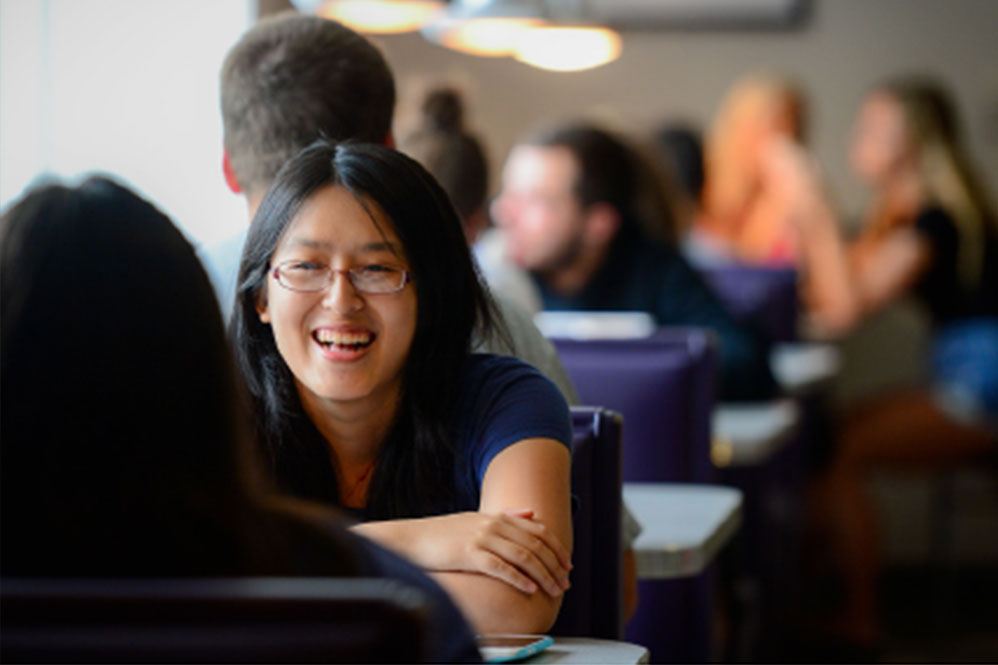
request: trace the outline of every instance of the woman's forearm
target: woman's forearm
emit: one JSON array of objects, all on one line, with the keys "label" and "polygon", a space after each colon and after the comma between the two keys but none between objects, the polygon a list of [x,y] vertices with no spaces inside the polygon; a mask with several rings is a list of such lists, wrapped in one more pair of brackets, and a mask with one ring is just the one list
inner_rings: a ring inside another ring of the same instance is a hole
[{"label": "woman's forearm", "polygon": [[833,335],[841,334],[851,328],[859,317],[861,308],[853,286],[848,252],[839,230],[837,221],[826,202],[820,200],[806,210],[808,220],[800,225],[801,242],[804,262],[804,298],[810,315],[821,329]]},{"label": "woman's forearm", "polygon": [[562,596],[553,597],[539,589],[530,595],[495,578],[476,573],[454,572],[439,572],[430,574],[449,594],[478,633],[523,633],[532,634],[543,633],[550,629],[558,615]]},{"label": "woman's forearm", "polygon": [[561,603],[561,592],[553,596],[542,588],[528,593],[496,577],[476,572],[435,569],[438,561],[446,558],[441,551],[435,555],[425,550],[433,548],[433,543],[427,539],[431,518],[368,522],[352,526],[351,530],[405,556],[421,566],[444,587],[477,631],[493,633],[503,632],[530,633],[544,632],[554,623]]},{"label": "woman's forearm", "polygon": [[419,553],[416,549],[418,542],[418,531],[420,519],[399,519],[393,520],[365,522],[351,526],[350,530],[379,544],[402,554],[411,559],[415,560],[419,558]]}]

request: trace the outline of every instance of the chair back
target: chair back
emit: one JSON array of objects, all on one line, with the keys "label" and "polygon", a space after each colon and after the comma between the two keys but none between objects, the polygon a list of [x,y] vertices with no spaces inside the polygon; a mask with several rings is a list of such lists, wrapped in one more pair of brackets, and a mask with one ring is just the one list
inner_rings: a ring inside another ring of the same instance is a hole
[{"label": "chair back", "polygon": [[583,403],[602,406],[620,413],[623,418],[623,481],[628,482],[709,482],[715,477],[710,457],[710,421],[717,385],[717,350],[713,333],[706,329],[689,327],[662,327],[649,338],[625,340],[585,340],[553,339],[561,360],[576,387]]},{"label": "chair back", "polygon": [[422,593],[392,580],[359,578],[217,578],[209,579],[120,579],[106,580],[3,579],[0,594],[3,628],[0,637],[0,659],[4,662],[74,662],[80,663],[167,662],[183,663],[202,662],[415,662],[423,659],[428,610]]},{"label": "chair back", "polygon": [[623,634],[622,614],[621,509],[621,420],[619,414],[602,408],[586,407],[572,407],[573,432],[572,474],[573,514],[573,568],[570,575],[571,587],[564,597],[558,619],[551,632],[560,636],[587,637],[618,640]]},{"label": "chair back", "polygon": [[779,268],[734,264],[700,268],[701,273],[721,300],[735,317],[754,326],[769,342],[788,342],[797,340],[798,298],[797,271],[792,268]]}]

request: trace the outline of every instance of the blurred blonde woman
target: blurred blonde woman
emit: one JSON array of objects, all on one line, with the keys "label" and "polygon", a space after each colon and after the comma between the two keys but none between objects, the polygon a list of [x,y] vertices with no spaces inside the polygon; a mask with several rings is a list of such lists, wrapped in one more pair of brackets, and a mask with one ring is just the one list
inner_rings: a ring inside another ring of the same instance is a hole
[{"label": "blurred blonde woman", "polygon": [[816,492],[816,516],[831,533],[830,544],[839,556],[846,583],[846,601],[834,628],[843,637],[860,644],[875,642],[879,633],[876,609],[877,526],[863,487],[863,473],[875,467],[940,467],[995,451],[998,414],[998,228],[993,207],[962,151],[955,110],[944,90],[931,81],[912,78],[883,83],[868,92],[859,111],[850,150],[851,168],[872,188],[872,199],[861,234],[851,245],[843,242],[836,221],[802,155],[786,150],[788,178],[807,276],[808,307],[815,322],[831,334],[845,334],[868,315],[902,296],[911,295],[924,306],[933,324],[931,368],[932,384],[925,389],[888,395],[862,407],[843,422],[835,455]]},{"label": "blurred blonde woman", "polygon": [[772,168],[771,163],[780,146],[787,142],[798,143],[802,140],[805,108],[802,93],[791,80],[768,74],[754,74],[741,79],[727,95],[708,133],[705,149],[705,180],[701,213],[693,231],[694,244],[706,252],[734,260],[764,264],[794,264],[797,256],[796,230],[789,219],[790,211],[777,178],[782,177],[782,170]]}]

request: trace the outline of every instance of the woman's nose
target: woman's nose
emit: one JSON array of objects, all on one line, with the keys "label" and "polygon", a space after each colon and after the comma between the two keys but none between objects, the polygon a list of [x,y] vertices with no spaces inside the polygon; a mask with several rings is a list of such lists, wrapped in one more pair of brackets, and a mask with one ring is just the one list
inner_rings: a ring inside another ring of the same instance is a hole
[{"label": "woman's nose", "polygon": [[355,311],[363,307],[364,302],[362,296],[350,280],[348,271],[334,271],[330,284],[323,294],[322,306],[339,313],[346,313]]}]

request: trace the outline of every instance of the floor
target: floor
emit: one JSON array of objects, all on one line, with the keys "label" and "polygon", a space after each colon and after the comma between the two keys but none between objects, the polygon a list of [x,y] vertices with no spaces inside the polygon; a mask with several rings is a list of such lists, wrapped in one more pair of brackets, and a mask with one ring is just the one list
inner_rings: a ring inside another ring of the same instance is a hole
[{"label": "floor", "polygon": [[[918,568],[888,570],[882,581],[882,608],[887,636],[880,662],[975,662],[998,663],[998,569],[991,567],[969,567],[946,573]],[[924,589],[935,587],[934,593],[926,593]]]}]

